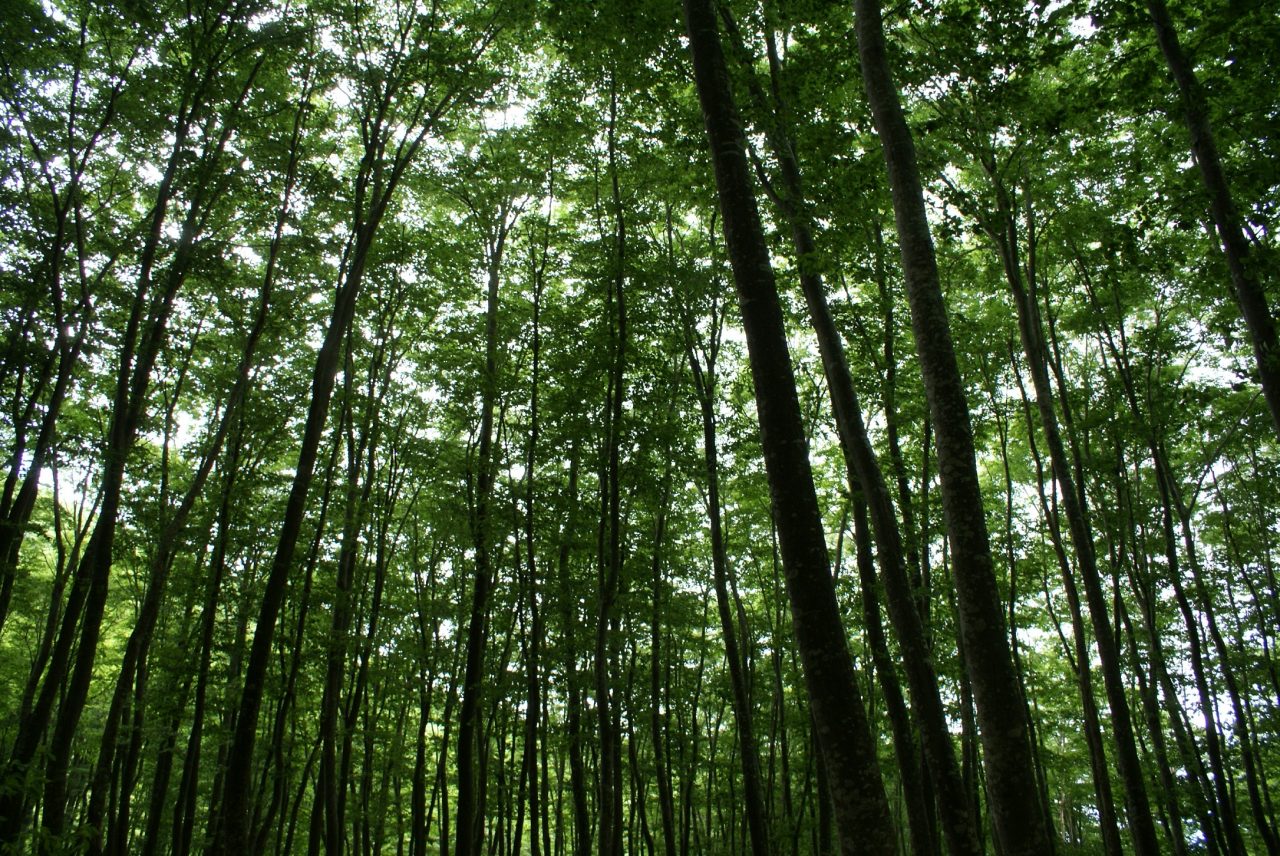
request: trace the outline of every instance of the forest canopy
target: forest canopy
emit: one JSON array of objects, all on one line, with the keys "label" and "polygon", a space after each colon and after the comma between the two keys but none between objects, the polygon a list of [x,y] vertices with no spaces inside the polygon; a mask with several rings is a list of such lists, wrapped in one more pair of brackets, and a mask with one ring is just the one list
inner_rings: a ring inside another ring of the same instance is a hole
[{"label": "forest canopy", "polygon": [[1280,2],[1228,0],[623,0],[4,0],[0,24],[0,854],[680,854],[1280,855],[1280,582],[1280,353],[1273,307],[1280,298]]}]

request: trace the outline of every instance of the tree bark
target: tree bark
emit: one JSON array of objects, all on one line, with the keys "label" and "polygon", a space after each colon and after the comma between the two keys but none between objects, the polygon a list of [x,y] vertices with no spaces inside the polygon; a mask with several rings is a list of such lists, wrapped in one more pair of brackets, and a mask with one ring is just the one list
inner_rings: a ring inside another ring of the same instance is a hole
[{"label": "tree bark", "polygon": [[[817,269],[819,253],[808,218],[801,213],[805,208],[803,186],[795,148],[775,110],[765,136],[779,165],[781,192],[774,197],[790,225],[799,278],[818,346],[845,461],[849,487],[869,514],[890,617],[898,638],[913,703],[911,712],[920,731],[923,751],[933,777],[938,783],[944,832],[950,851],[957,856],[976,856],[979,852],[975,822],[961,797],[963,789],[939,693],[938,684],[914,591],[907,573],[905,553],[890,493],[864,424],[840,337],[827,302],[823,280]],[[877,592],[863,580],[864,598],[870,597],[876,609],[867,613],[874,655],[885,654],[884,662],[877,663],[891,715],[906,714],[896,676],[888,664],[880,622]],[[927,817],[915,793],[907,804],[914,849],[923,855],[930,846]],[[771,31],[765,32],[775,93],[779,90],[780,64]],[[914,739],[905,720],[895,725],[895,743],[906,741],[901,751],[914,758]],[[770,111],[753,75],[748,81],[759,110]],[[731,16],[724,16],[740,52],[746,53]],[[904,775],[919,789],[919,779],[905,770],[905,757],[899,756]]]},{"label": "tree bark", "polygon": [[459,716],[457,765],[458,783],[455,848],[456,856],[469,856],[480,852],[484,839],[484,817],[478,809],[479,797],[475,771],[476,742],[480,723],[480,710],[489,600],[493,585],[490,549],[490,505],[496,467],[493,450],[495,406],[498,395],[497,362],[497,332],[498,294],[503,254],[511,225],[509,202],[499,208],[497,225],[491,235],[488,250],[487,306],[485,320],[485,367],[481,382],[481,417],[473,487],[468,486],[474,502],[471,522],[473,545],[475,551],[472,601],[466,638],[465,669]]},{"label": "tree bark", "polygon": [[706,504],[710,528],[714,588],[730,679],[742,770],[746,817],[752,853],[756,856],[769,856],[770,836],[766,820],[761,784],[759,754],[754,732],[747,677],[733,617],[728,588],[729,568],[721,517],[715,412],[715,354],[718,349],[719,329],[713,333],[713,342],[706,354],[706,367],[701,364],[694,342],[696,334],[692,319],[685,315],[686,351],[701,411],[706,488]]},{"label": "tree bark", "polygon": [[1280,348],[1274,318],[1247,239],[1223,169],[1210,123],[1208,106],[1196,75],[1182,48],[1165,0],[1147,0],[1146,4],[1151,17],[1156,38],[1181,95],[1184,109],[1184,118],[1190,134],[1190,146],[1210,201],[1210,207],[1228,267],[1237,303],[1250,336],[1261,385],[1275,429],[1280,435]]},{"label": "tree bark", "polygon": [[777,525],[794,630],[829,781],[842,851],[894,854],[896,839],[876,759],[876,754],[836,598],[787,342],[785,325],[751,181],[740,121],[734,104],[711,1],[685,0],[684,7],[697,88],[710,143],[727,248],[735,279],[748,346],[773,516]]},{"label": "tree bark", "polygon": [[1026,719],[1010,650],[992,564],[967,403],[956,360],[928,224],[914,145],[889,67],[879,0],[855,0],[855,22],[864,82],[889,175],[914,334],[936,440],[948,537],[951,547],[964,660],[972,685],[986,763],[990,810],[1005,856],[1028,856],[1049,852],[1052,846],[1041,814]]},{"label": "tree bark", "polygon": [[[1048,370],[1048,356],[1038,307],[1037,284],[1033,274],[1024,278],[1018,239],[1018,230],[1009,195],[993,169],[989,175],[996,189],[998,222],[984,224],[997,247],[1017,311],[1019,332],[1032,383],[1039,420],[1048,448],[1053,478],[1057,480],[1080,575],[1099,657],[1114,734],[1117,766],[1124,788],[1128,824],[1137,856],[1159,856],[1159,846],[1135,739],[1131,712],[1120,666],[1120,655],[1099,573],[1091,523],[1085,492],[1077,484],[1060,430]],[[1029,223],[1027,239],[1028,272],[1035,271],[1035,232]],[[1064,577],[1073,606],[1073,614],[1079,611],[1078,596],[1068,567],[1064,567]],[[1086,658],[1079,659],[1081,669],[1087,674]]]}]

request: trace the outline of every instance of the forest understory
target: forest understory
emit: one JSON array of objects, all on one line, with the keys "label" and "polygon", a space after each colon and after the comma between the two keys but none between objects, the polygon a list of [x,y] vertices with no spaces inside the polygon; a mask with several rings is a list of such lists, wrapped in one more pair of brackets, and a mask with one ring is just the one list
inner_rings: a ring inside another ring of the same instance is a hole
[{"label": "forest understory", "polygon": [[0,854],[470,856],[906,856],[1280,856],[1280,353],[1273,306],[1280,297],[1280,1],[1259,0],[563,0],[5,0],[0,18]]}]

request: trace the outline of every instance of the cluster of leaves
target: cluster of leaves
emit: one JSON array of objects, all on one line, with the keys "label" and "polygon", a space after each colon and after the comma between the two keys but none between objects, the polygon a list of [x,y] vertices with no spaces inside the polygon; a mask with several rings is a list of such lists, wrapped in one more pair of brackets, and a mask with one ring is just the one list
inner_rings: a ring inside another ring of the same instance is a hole
[{"label": "cluster of leaves", "polygon": [[[731,586],[778,852],[822,852],[829,817],[786,606],[746,362],[676,3],[406,1],[286,3],[224,0],[156,4],[13,0],[0,15],[0,435],[5,457],[0,585],[0,758],[8,759],[44,689],[62,699],[70,674],[56,672],[58,640],[93,647],[91,691],[69,747],[66,829],[42,827],[48,732],[31,767],[8,763],[0,791],[19,794],[22,818],[0,849],[85,841],[118,852],[187,852],[218,840],[220,787],[281,521],[286,518],[323,342],[349,283],[358,284],[271,651],[253,778],[253,834],[262,852],[320,847],[335,805],[344,846],[423,853],[452,839],[458,727],[477,550],[493,567],[480,710],[481,823],[498,851],[581,849],[601,810],[602,730],[616,729],[629,851],[661,846],[667,820],[683,852],[742,852],[746,839],[729,673],[714,605],[701,416],[689,361],[718,351],[712,387]],[[1045,795],[1064,852],[1096,852],[1102,839],[1064,574],[1077,567],[1036,410],[1002,251],[1035,286],[1061,418],[1088,507],[1153,803],[1170,852],[1235,852],[1222,825],[1235,822],[1247,852],[1264,852],[1280,784],[1276,444],[1180,116],[1181,105],[1137,3],[920,0],[893,11],[886,23],[927,186],[938,256],[975,428],[993,546],[1035,733]],[[889,195],[863,95],[847,6],[789,0],[722,4],[740,29],[734,73],[764,200],[777,192],[780,166],[765,140],[780,122],[793,144],[821,257],[794,259],[786,214],[765,206],[840,595],[892,796],[897,764],[865,634],[844,465],[796,273],[820,268],[921,586],[942,696],[977,804],[982,763],[957,633],[927,412],[902,286]],[[1176,3],[1265,288],[1274,300],[1277,181],[1276,3]],[[102,630],[69,616],[118,454],[126,455]],[[135,435],[122,448],[113,434],[121,393],[151,340],[157,355],[137,391]],[[132,674],[122,666],[151,599],[160,611]],[[621,542],[617,601],[604,603],[613,525]],[[325,791],[324,741],[338,747],[337,796]],[[333,720],[322,711],[334,662],[342,662]],[[603,659],[591,650],[598,622],[610,629]],[[485,400],[495,405],[493,437],[483,439]],[[775,112],[751,93],[762,80]]]}]

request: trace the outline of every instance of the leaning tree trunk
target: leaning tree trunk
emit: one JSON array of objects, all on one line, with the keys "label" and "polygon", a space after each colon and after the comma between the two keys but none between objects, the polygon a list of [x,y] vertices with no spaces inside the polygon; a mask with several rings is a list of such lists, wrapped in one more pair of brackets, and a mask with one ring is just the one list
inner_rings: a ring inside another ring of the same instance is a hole
[{"label": "leaning tree trunk", "polygon": [[[997,175],[991,174],[997,197],[999,222],[987,228],[998,249],[1017,312],[1019,333],[1035,395],[1035,403],[1048,450],[1054,479],[1058,482],[1100,661],[1114,735],[1117,767],[1124,787],[1126,811],[1135,851],[1139,856],[1159,856],[1159,847],[1136,742],[1126,688],[1121,671],[1120,654],[1099,572],[1088,505],[1083,490],[1077,486],[1059,424],[1048,369],[1048,356],[1038,309],[1036,279],[1034,275],[1035,232],[1029,225],[1026,249],[1032,261],[1024,278],[1018,243],[1018,231],[1008,193]],[[1064,580],[1071,584],[1069,569],[1064,572]],[[1087,671],[1087,663],[1082,659],[1079,666]]]},{"label": "leaning tree trunk", "polygon": [[1157,40],[1183,100],[1186,122],[1190,135],[1190,146],[1210,200],[1212,216],[1222,244],[1237,302],[1250,335],[1262,389],[1276,430],[1280,434],[1280,349],[1274,320],[1263,287],[1250,260],[1249,244],[1241,227],[1241,222],[1224,173],[1210,124],[1207,104],[1193,68],[1183,51],[1166,4],[1163,0],[1146,0]]},{"label": "leaning tree trunk", "polygon": [[[943,830],[950,850],[956,856],[980,854],[975,821],[962,798],[963,786],[947,726],[927,638],[906,567],[905,552],[890,493],[866,429],[840,337],[827,302],[824,283],[817,269],[818,250],[809,219],[805,215],[804,189],[794,145],[781,120],[782,109],[771,110],[753,75],[747,78],[753,99],[766,120],[766,140],[779,165],[780,191],[774,199],[789,222],[800,282],[820,352],[851,491],[862,496],[869,515],[891,620],[898,638],[913,703],[910,710],[920,730],[920,741],[931,778],[938,782]],[[927,834],[928,818],[923,801],[915,793],[906,800],[914,850],[921,854],[931,849]],[[907,711],[892,700],[902,698],[895,676],[877,663],[877,672],[893,685],[884,687],[890,713]],[[774,93],[780,92],[781,63],[770,31],[765,34]],[[908,756],[916,755],[910,730],[895,727],[895,741]],[[749,69],[749,59],[732,17],[724,13],[728,31]],[[874,638],[879,624],[878,595],[863,582],[864,593],[875,605],[874,624],[869,630]],[[918,791],[918,774],[908,773],[903,758],[904,781]]]},{"label": "leaning tree trunk", "polygon": [[936,440],[948,537],[953,553],[953,568],[964,661],[972,686],[985,759],[990,811],[1005,856],[1050,853],[1051,844],[1040,808],[1026,718],[1006,632],[992,562],[965,392],[957,365],[928,223],[913,141],[889,67],[879,0],[855,0],[856,29],[864,82],[889,175],[914,335]]},{"label": "leaning tree trunk", "polygon": [[1047,524],[1054,553],[1058,562],[1072,624],[1072,644],[1063,648],[1076,679],[1081,701],[1081,711],[1085,742],[1088,749],[1099,818],[1098,823],[1103,841],[1103,849],[1110,856],[1122,856],[1124,851],[1115,814],[1113,794],[1093,686],[1091,661],[1078,589],[1064,545],[1058,520],[1056,499],[1052,506],[1046,493],[1046,477],[1041,454],[1037,444],[1031,405],[1015,362],[1014,368],[1023,403],[1028,446],[1037,477],[1036,484],[1042,515]]},{"label": "leaning tree trunk", "polygon": [[752,855],[769,856],[769,835],[761,784],[759,754],[754,732],[747,674],[733,618],[728,587],[728,559],[721,516],[715,410],[715,344],[707,355],[707,365],[703,366],[694,348],[692,322],[686,318],[686,350],[701,411],[706,482],[706,498],[712,550],[713,582],[730,679],[741,761],[746,818]]},{"label": "leaning tree trunk", "polygon": [[710,143],[728,252],[734,274],[747,342],[774,520],[777,525],[796,640],[829,781],[842,850],[846,852],[896,853],[896,839],[867,719],[835,592],[786,336],[786,330],[763,229],[752,188],[744,141],[710,0],[685,0],[684,7],[698,93]]}]

